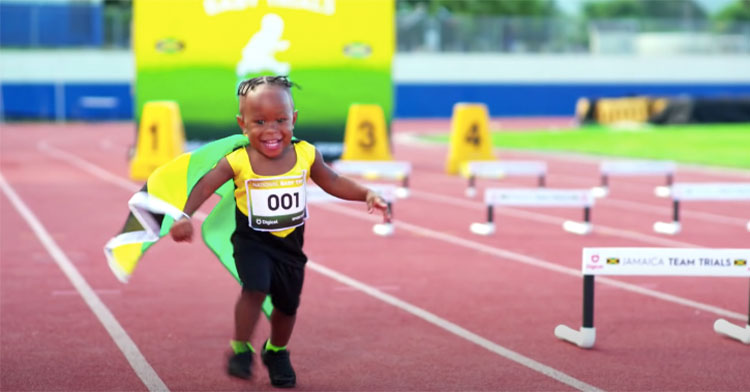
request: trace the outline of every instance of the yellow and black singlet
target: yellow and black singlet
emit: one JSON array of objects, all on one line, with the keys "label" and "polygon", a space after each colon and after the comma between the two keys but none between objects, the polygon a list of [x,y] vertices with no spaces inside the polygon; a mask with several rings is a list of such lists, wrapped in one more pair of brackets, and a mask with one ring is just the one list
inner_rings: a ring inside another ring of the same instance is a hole
[{"label": "yellow and black singlet", "polygon": [[246,148],[238,149],[225,156],[234,173],[236,216],[236,228],[231,241],[237,246],[237,241],[243,242],[243,246],[256,246],[270,250],[278,250],[288,254],[304,256],[301,252],[303,242],[304,222],[307,216],[305,185],[309,177],[310,169],[315,159],[315,146],[305,141],[295,140],[292,145],[296,154],[296,163],[289,171],[281,175],[267,176],[257,174],[253,171]]}]

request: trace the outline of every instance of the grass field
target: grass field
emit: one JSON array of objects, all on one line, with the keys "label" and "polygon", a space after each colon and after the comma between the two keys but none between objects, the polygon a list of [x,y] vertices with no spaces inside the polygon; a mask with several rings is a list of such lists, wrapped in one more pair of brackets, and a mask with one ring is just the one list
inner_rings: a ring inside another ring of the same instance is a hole
[{"label": "grass field", "polygon": [[[512,130],[491,131],[492,145],[497,148],[520,149],[584,153],[607,156],[646,159],[669,160],[685,163],[750,169],[750,124],[741,124],[682,125],[666,126],[647,126],[636,129],[620,129],[602,126],[584,126],[580,128],[561,130],[549,130],[545,129],[516,131]],[[447,143],[449,139],[448,134],[423,136],[426,140]]]}]

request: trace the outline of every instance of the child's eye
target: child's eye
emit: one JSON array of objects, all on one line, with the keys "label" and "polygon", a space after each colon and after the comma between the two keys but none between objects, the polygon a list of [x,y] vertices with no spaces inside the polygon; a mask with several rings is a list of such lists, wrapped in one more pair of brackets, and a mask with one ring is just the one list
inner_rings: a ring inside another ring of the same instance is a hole
[{"label": "child's eye", "polygon": [[277,119],[277,123],[281,124],[282,123],[286,122],[286,118],[280,118],[282,119]]},{"label": "child's eye", "polygon": [[261,125],[265,124],[265,120],[256,120],[255,123],[259,125]]}]

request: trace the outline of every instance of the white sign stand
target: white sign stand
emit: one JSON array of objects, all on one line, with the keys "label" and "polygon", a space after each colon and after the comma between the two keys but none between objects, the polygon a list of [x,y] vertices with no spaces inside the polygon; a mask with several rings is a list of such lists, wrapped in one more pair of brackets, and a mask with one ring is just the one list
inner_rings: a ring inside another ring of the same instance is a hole
[{"label": "white sign stand", "polygon": [[672,184],[675,170],[675,163],[668,161],[605,161],[600,164],[600,173],[601,179],[600,186],[592,188],[592,191],[595,197],[599,198],[607,196],[609,192],[609,178],[612,176],[666,176],[666,186],[657,187],[655,191],[659,196],[668,195]]},{"label": "white sign stand", "polygon": [[[583,293],[583,319],[582,326],[578,331],[562,324],[556,327],[554,333],[556,337],[582,348],[590,348],[594,346],[596,335],[593,321],[594,299],[594,275],[609,275],[622,276],[631,275],[654,276],[712,276],[749,278],[750,274],[750,249],[664,248],[584,248],[582,253]],[[746,344],[750,344],[750,309],[749,307],[747,324],[743,327],[731,323],[723,319],[718,319],[714,324],[714,331]]]},{"label": "white sign stand", "polygon": [[[653,230],[658,233],[673,235],[681,232],[681,226],[679,220],[679,209],[681,201],[737,201],[750,200],[750,183],[678,183],[673,185],[671,194],[673,199],[673,207],[672,222],[655,222],[653,225]],[[750,220],[745,228],[750,232]]]},{"label": "white sign stand", "polygon": [[472,197],[476,196],[476,178],[499,179],[508,176],[534,176],[538,178],[538,186],[542,188],[546,186],[546,180],[547,164],[543,161],[468,161],[462,169],[462,174],[468,178],[468,186],[464,193],[468,197]]},{"label": "white sign stand", "polygon": [[495,233],[494,216],[494,206],[551,207],[583,207],[583,222],[579,222],[567,220],[563,224],[563,230],[581,235],[589,234],[593,228],[590,222],[591,214],[590,210],[594,200],[589,189],[582,190],[523,188],[487,188],[484,193],[485,203],[487,207],[487,223],[472,223],[469,230],[476,234],[485,236]]}]

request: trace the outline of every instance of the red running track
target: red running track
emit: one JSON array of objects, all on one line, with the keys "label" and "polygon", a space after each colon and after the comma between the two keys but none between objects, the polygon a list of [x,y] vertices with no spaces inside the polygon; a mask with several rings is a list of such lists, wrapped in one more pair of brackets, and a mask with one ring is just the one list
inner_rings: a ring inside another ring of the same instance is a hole
[{"label": "red running track", "polygon": [[[650,192],[661,180],[648,178],[615,178],[611,182],[612,195],[593,206],[594,233],[583,237],[561,231],[563,219],[580,219],[580,212],[567,209],[497,209],[497,234],[483,238],[469,233],[469,224],[486,219],[482,201],[464,198],[465,180],[443,174],[446,148],[399,142],[410,131],[447,130],[447,123],[408,123],[395,126],[395,156],[413,162],[412,196],[395,204],[396,234],[388,238],[373,236],[370,226],[379,220],[355,203],[312,206],[305,247],[310,259],[298,324],[290,347],[300,390],[618,390],[742,391],[750,387],[747,346],[712,332],[713,320],[722,317],[740,325],[747,321],[748,280],[724,278],[630,277],[597,280],[596,316],[597,340],[595,348],[585,351],[554,338],[555,325],[580,326],[581,296],[580,257],[583,246],[680,247],[747,247],[750,234],[743,227],[750,215],[747,203],[684,203],[682,233],[670,237],[651,232],[653,221],[670,219],[671,205]],[[0,134],[1,209],[0,308],[0,390],[272,390],[260,365],[250,383],[225,376],[224,363],[232,328],[232,307],[239,288],[202,243],[180,245],[164,240],[150,250],[127,285],[120,284],[109,271],[100,248],[121,226],[128,198],[140,185],[127,180],[127,151],[135,132],[131,124],[99,124],[91,125],[4,125]],[[598,161],[594,158],[500,151],[502,158],[543,159],[549,163],[548,187],[581,188],[598,185]],[[750,172],[679,167],[675,181],[749,181]],[[509,178],[502,185],[533,186],[533,179]],[[254,337],[258,343],[267,336],[265,323]],[[481,188],[496,184],[480,180]]]}]

